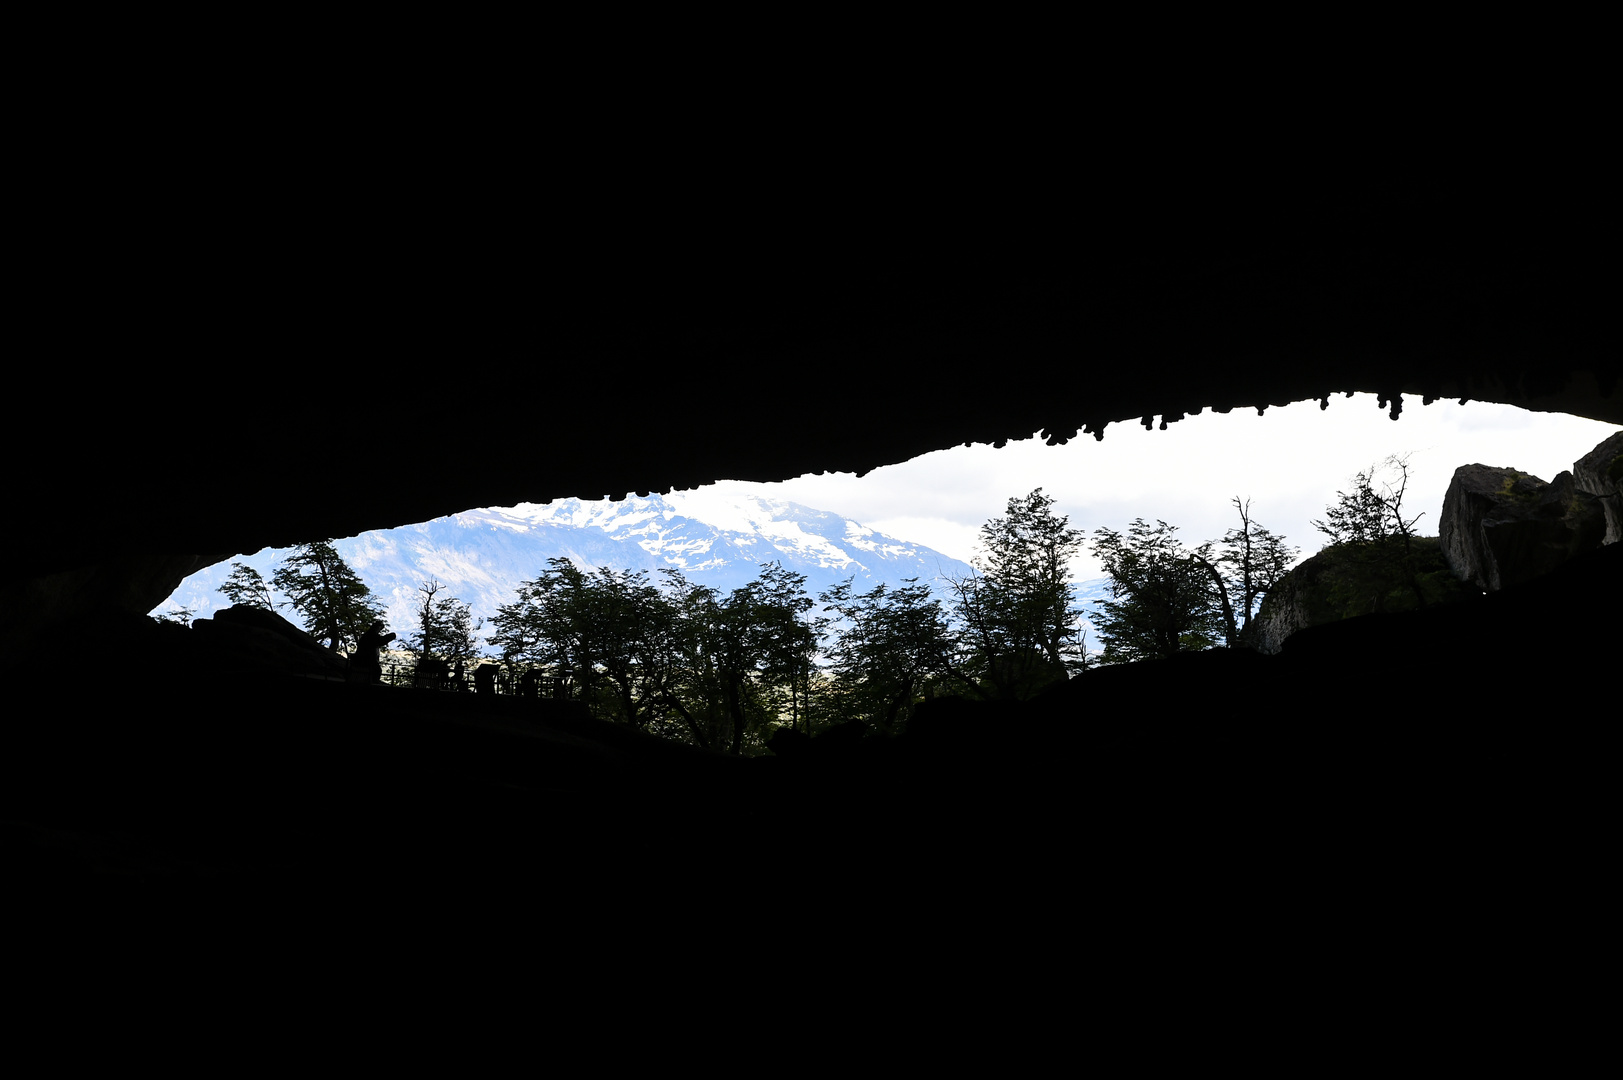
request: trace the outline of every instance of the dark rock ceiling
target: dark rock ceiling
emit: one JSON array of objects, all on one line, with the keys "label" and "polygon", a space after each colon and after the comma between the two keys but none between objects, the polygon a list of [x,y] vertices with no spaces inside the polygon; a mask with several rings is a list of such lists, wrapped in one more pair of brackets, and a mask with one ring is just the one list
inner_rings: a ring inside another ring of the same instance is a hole
[{"label": "dark rock ceiling", "polygon": [[[5,452],[12,469],[5,540],[6,663],[44,644],[57,700],[7,730],[7,818],[28,826],[28,866],[114,835],[141,804],[159,851],[251,849],[249,866],[346,864],[362,845],[408,856],[457,867],[529,858],[544,835],[549,883],[596,878],[605,852],[642,835],[651,882],[693,875],[687,844],[666,845],[643,826],[711,781],[685,769],[599,820],[593,754],[563,754],[559,738],[466,743],[467,727],[393,714],[424,702],[293,682],[243,689],[159,651],[111,675],[85,660],[117,651],[111,614],[141,612],[202,559],[428,518],[472,506],[873,467],[965,441],[1081,436],[1150,415],[1265,406],[1350,391],[1492,399],[1623,423],[1611,172],[1529,152],[1495,128],[1486,154],[1442,178],[1398,152],[1360,167],[1334,117],[1305,114],[1331,150],[1307,157],[1291,127],[1265,162],[1227,141],[1227,126],[1194,145],[1155,125],[1155,161],[1100,145],[1087,113],[1041,134],[1062,151],[1043,169],[955,143],[901,180],[868,154],[735,155],[735,167],[636,145],[610,160],[543,145],[538,161],[443,153],[417,131],[386,164],[355,167],[381,140],[345,137],[293,158],[236,117],[174,161],[149,141],[83,168],[30,166],[57,184],[12,303],[22,315]],[[1022,880],[1008,895],[1071,897],[1071,865],[1052,854],[1115,833],[1172,867],[1166,843],[1203,824],[1224,861],[1240,836],[1294,876],[1303,852],[1326,851],[1328,893],[1351,879],[1342,856],[1361,851],[1379,873],[1406,875],[1472,843],[1494,869],[1460,911],[1512,880],[1533,881],[1563,904],[1594,887],[1552,880],[1542,866],[1590,866],[1604,812],[1585,802],[1604,785],[1568,782],[1572,765],[1614,760],[1583,710],[1552,708],[1548,678],[1456,678],[1516,640],[1519,671],[1605,670],[1610,642],[1587,625],[1616,592],[1616,557],[1569,572],[1545,594],[1500,595],[1423,620],[1350,621],[1304,638],[1294,659],[1203,653],[1177,667],[1105,672],[1019,738],[1021,769],[986,769],[979,735],[961,741],[942,780],[848,799],[849,787],[785,786],[783,770],[718,785],[707,814],[749,805],[756,824],[722,846],[702,877],[740,884],[737,852],[780,853],[773,888],[748,861],[754,895],[788,895],[806,877],[870,883],[864,869],[898,865],[885,822],[926,803],[954,814],[904,834],[956,879],[1008,881],[1007,867],[1061,866],[1066,881]],[[1211,730],[1166,731],[1231,697],[1237,673],[1274,691],[1265,729],[1217,755]],[[1344,725],[1346,673],[1380,656],[1380,703]],[[1457,109],[1423,112],[1423,143],[1446,143]],[[1151,721],[1124,751],[1095,753],[1127,717]],[[1296,713],[1329,686],[1324,723],[1304,734]],[[996,838],[997,859],[964,850],[972,831]],[[179,695],[154,713],[128,707],[167,688]],[[1158,892],[1184,904],[1188,880]],[[875,836],[853,863],[850,838]]]},{"label": "dark rock ceiling", "polygon": [[[594,204],[545,228],[470,211],[459,235],[380,216],[235,221],[226,237],[188,231],[160,249],[128,244],[116,260],[66,269],[37,299],[60,333],[7,436],[15,517],[5,539],[7,564],[31,569],[11,603],[34,607],[49,575],[99,576],[96,592],[139,598],[195,560],[416,521],[472,506],[686,487],[721,478],[775,480],[817,470],[864,470],[963,442],[1083,437],[1141,417],[1265,406],[1353,391],[1498,400],[1623,423],[1611,256],[1590,218],[1574,210],[1493,218],[1443,191],[1341,203],[1324,193],[1286,198],[1214,188],[1195,201],[1162,186],[1057,212],[1023,207],[955,219],[938,201],[896,210],[841,201],[785,206],[663,203],[643,213]],[[108,565],[109,545],[133,563]]]}]

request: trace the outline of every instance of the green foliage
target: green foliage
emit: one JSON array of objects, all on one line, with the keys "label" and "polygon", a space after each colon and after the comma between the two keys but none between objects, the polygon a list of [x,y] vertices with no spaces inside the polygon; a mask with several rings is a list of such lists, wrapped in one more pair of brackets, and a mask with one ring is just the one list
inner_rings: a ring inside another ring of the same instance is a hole
[{"label": "green foliage", "polygon": [[803,725],[810,735],[811,707],[819,643],[830,619],[809,616],[815,602],[805,591],[806,577],[773,563],[763,564],[760,578],[734,593],[751,628],[751,643],[759,655],[758,680],[768,700],[768,711],[776,715],[786,715],[791,726]]},{"label": "green foliage", "polygon": [[1111,598],[1101,601],[1102,614],[1097,623],[1105,646],[1104,663],[1130,662],[1209,648],[1221,642],[1232,648],[1244,645],[1258,605],[1287,574],[1300,552],[1250,517],[1250,501],[1232,500],[1242,524],[1228,530],[1220,544],[1209,541],[1187,548],[1175,536],[1176,528],[1161,520],[1153,527],[1136,518],[1126,536],[1109,529],[1096,530],[1093,547],[1111,578]]},{"label": "green foliage", "polygon": [[688,582],[677,570],[663,570],[664,587],[651,584],[647,571],[581,570],[566,559],[553,558],[538,579],[520,584],[516,602],[498,608],[491,640],[510,666],[541,667],[599,716],[714,749],[744,754],[759,749],[767,727],[786,711],[792,723],[805,717],[812,691],[818,624],[806,616],[813,603],[804,591],[804,577],[766,563],[760,578],[724,597],[715,589]]},{"label": "green foliage", "polygon": [[259,572],[246,564],[233,562],[231,573],[217,590],[228,598],[233,606],[245,606],[271,610],[276,607],[269,589]]},{"label": "green foliage", "polygon": [[829,654],[838,689],[836,708],[838,718],[858,720],[879,732],[894,733],[910,715],[916,699],[933,679],[948,677],[952,670],[953,641],[940,600],[934,599],[930,587],[911,579],[895,590],[883,583],[863,594],[853,592],[854,577],[819,595],[823,605],[840,615]]},{"label": "green foliage", "polygon": [[565,685],[569,693],[608,717],[637,726],[646,724],[647,678],[656,668],[643,661],[647,652],[661,637],[662,624],[669,618],[657,589],[648,582],[648,572],[617,571],[602,567],[589,575],[564,558],[551,558],[547,570],[535,580],[520,584],[517,603],[501,606],[492,621],[495,630],[490,639],[510,666],[540,666]]},{"label": "green foliage", "polygon": [[1315,520],[1310,523],[1328,537],[1331,544],[1375,542],[1389,534],[1387,501],[1373,491],[1372,480],[1375,471],[1373,467],[1368,471],[1356,474],[1353,493],[1338,491],[1338,502],[1327,508],[1325,520]]},{"label": "green foliage", "polygon": [[418,628],[402,640],[400,647],[418,660],[433,658],[453,663],[457,660],[472,662],[479,654],[479,643],[475,633],[483,627],[484,620],[474,621],[469,606],[456,597],[437,597],[438,592],[445,587],[435,580],[418,586],[423,599],[418,610]]},{"label": "green foliage", "polygon": [[1084,543],[1083,531],[1068,528],[1068,518],[1053,514],[1053,500],[1037,488],[1023,499],[1010,498],[1005,517],[990,519],[981,529],[981,553],[974,562],[979,575],[951,582],[958,596],[953,610],[961,631],[960,671],[985,697],[1025,698],[1052,681],[1067,677],[1085,666],[1079,622],[1080,610],[1073,607],[1068,564]]},{"label": "green foliage", "polygon": [[1249,513],[1249,501],[1243,502],[1237,497],[1232,501],[1241,518],[1241,528],[1228,530],[1221,544],[1221,553],[1216,563],[1225,570],[1222,576],[1228,600],[1225,610],[1227,644],[1233,648],[1244,639],[1262,597],[1268,594],[1288,572],[1299,556],[1299,548],[1288,546],[1283,536],[1276,535],[1252,520]]},{"label": "green foliage", "polygon": [[[657,710],[651,721],[654,730],[707,748],[724,749],[732,745],[735,728],[733,706],[746,713],[754,701],[753,695],[733,681],[732,697],[729,701],[729,680],[735,676],[737,667],[725,653],[725,643],[718,642],[718,629],[723,620],[723,602],[716,588],[689,583],[678,570],[661,570],[666,579],[665,601],[669,618],[659,625],[660,637],[650,655],[657,667],[653,684],[657,689]],[[740,730],[738,740],[741,750],[747,743],[747,730]]]},{"label": "green foliage", "polygon": [[305,629],[316,637],[326,639],[333,650],[351,653],[360,637],[374,621],[383,619],[383,610],[365,585],[335,550],[330,540],[320,540],[295,547],[272,574],[272,587],[288,599],[284,605],[293,608],[301,617]]},{"label": "green foliage", "polygon": [[[1355,475],[1353,493],[1338,491],[1338,501],[1327,508],[1325,520],[1316,520],[1311,523],[1329,538],[1329,544],[1372,543],[1393,535],[1409,535],[1420,514],[1410,520],[1403,517],[1402,502],[1407,484],[1408,456],[1391,455],[1380,465]],[[1397,487],[1383,481],[1381,494],[1375,491],[1374,486],[1382,467],[1398,473]]]},{"label": "green foliage", "polygon": [[1130,527],[1126,536],[1106,528],[1096,529],[1093,548],[1112,580],[1111,597],[1101,602],[1102,611],[1096,623],[1105,645],[1103,662],[1115,663],[1167,657],[1181,651],[1194,651],[1212,647],[1225,637],[1223,591],[1211,565],[1211,542],[1187,549],[1175,536],[1176,528],[1160,520],[1152,527],[1139,517]]},{"label": "green foliage", "polygon": [[[1291,597],[1306,625],[1313,626],[1375,612],[1405,611],[1417,608],[1416,586],[1425,605],[1451,602],[1474,594],[1474,588],[1456,579],[1443,557],[1440,540],[1435,537],[1413,537],[1410,545],[1415,570],[1412,581],[1405,563],[1404,540],[1398,536],[1371,543],[1330,545],[1292,571]],[[1262,616],[1270,617],[1271,600],[1264,599]]]},{"label": "green foliage", "polygon": [[808,706],[818,636],[816,623],[805,618],[813,603],[804,591],[805,577],[773,564],[763,564],[761,577],[723,597],[715,589],[690,584],[675,570],[666,570],[675,600],[670,669],[661,703],[684,724],[695,743],[741,753],[760,747],[769,724],[786,715],[790,723],[809,722]]},{"label": "green foliage", "polygon": [[[1368,575],[1400,581],[1407,590],[1413,606],[1424,607],[1429,601],[1420,581],[1420,553],[1415,544],[1414,525],[1422,515],[1406,519],[1402,506],[1408,479],[1408,456],[1388,456],[1382,465],[1396,473],[1396,484],[1383,482],[1380,495],[1373,490],[1378,468],[1356,474],[1354,493],[1338,492],[1338,502],[1327,509],[1327,521],[1313,521],[1314,525],[1330,539],[1329,547],[1346,546],[1349,560],[1365,564]],[[1386,605],[1378,603],[1374,610],[1387,610]]]}]

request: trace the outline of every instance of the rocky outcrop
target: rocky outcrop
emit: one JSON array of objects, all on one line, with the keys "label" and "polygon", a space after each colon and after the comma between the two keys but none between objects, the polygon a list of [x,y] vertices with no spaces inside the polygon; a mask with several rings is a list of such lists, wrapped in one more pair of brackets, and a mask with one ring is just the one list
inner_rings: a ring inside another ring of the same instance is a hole
[{"label": "rocky outcrop", "polygon": [[1457,468],[1445,497],[1439,525],[1444,555],[1458,578],[1490,592],[1546,574],[1576,556],[1599,546],[1607,528],[1599,497],[1577,488],[1572,472],[1561,472],[1551,483],[1513,468],[1470,464]]},{"label": "rocky outcrop", "polygon": [[1604,512],[1607,527],[1602,543],[1611,544],[1623,538],[1623,430],[1619,430],[1575,463],[1572,472],[1577,490],[1597,496]]},{"label": "rocky outcrop", "polygon": [[1478,592],[1457,582],[1443,556],[1438,537],[1412,537],[1410,552],[1406,555],[1399,537],[1375,543],[1345,543],[1326,548],[1289,572],[1264,599],[1257,617],[1248,630],[1248,644],[1261,653],[1278,654],[1286,638],[1304,629],[1370,613],[1411,611],[1420,607],[1452,602]]},{"label": "rocky outcrop", "polygon": [[[229,556],[219,554],[169,554],[133,551],[97,560],[77,568],[54,573],[32,575],[24,567],[0,585],[0,609],[13,615],[0,630],[0,655],[10,657],[30,649],[38,640],[53,641],[79,632],[79,628],[101,622],[111,612],[144,616],[157,602],[150,598],[167,596],[188,576]],[[15,616],[19,611],[40,613],[44,621],[37,624]]]},{"label": "rocky outcrop", "polygon": [[1623,434],[1620,430],[1550,482],[1514,469],[1472,464],[1456,469],[1440,516],[1440,537],[1414,538],[1415,552],[1407,563],[1394,538],[1379,545],[1342,544],[1327,548],[1292,570],[1265,599],[1245,643],[1262,653],[1277,654],[1288,637],[1302,630],[1369,613],[1412,610],[1421,605],[1450,602],[1542,576],[1583,553],[1616,540],[1623,531]]},{"label": "rocky outcrop", "polygon": [[315,638],[275,612],[237,604],[216,612],[213,618],[195,620],[190,629],[201,650],[197,659],[211,667],[338,679],[346,679],[349,665],[345,658],[327,649]]}]

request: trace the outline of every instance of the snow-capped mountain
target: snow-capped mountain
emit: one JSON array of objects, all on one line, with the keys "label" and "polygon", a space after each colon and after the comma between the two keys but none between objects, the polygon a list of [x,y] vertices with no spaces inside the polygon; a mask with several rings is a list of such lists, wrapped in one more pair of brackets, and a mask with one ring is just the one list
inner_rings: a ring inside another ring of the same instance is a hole
[{"label": "snow-capped mountain", "polygon": [[[581,567],[643,570],[676,569],[693,582],[729,591],[757,578],[761,564],[775,561],[807,578],[807,591],[813,596],[851,576],[858,592],[916,577],[946,594],[946,578],[971,574],[971,566],[928,548],[885,535],[839,515],[786,501],[703,489],[615,501],[586,502],[579,499],[472,510],[423,523],[334,540],[337,550],[387,608],[390,628],[403,636],[414,626],[418,584],[434,578],[447,587],[438,596],[456,596],[470,605],[476,617],[488,617],[515,598],[517,584],[541,575],[549,558],[564,557]],[[228,603],[217,590],[235,560],[256,568],[267,580],[286,552],[269,549],[206,569],[186,579],[154,614],[185,606],[202,618]]]}]

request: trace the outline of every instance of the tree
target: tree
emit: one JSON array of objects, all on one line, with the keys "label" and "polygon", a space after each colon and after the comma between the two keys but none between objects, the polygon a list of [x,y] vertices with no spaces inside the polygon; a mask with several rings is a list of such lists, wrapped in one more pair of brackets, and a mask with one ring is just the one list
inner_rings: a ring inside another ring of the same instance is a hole
[{"label": "tree", "polygon": [[1227,602],[1224,608],[1227,645],[1235,647],[1245,640],[1261,598],[1278,584],[1299,556],[1299,548],[1286,546],[1284,537],[1273,534],[1250,518],[1248,499],[1244,503],[1237,496],[1232,501],[1241,518],[1241,528],[1228,530],[1221,544],[1222,552],[1217,561],[1227,572],[1220,577]]},{"label": "tree", "polygon": [[470,606],[455,597],[437,597],[438,592],[445,587],[437,581],[420,583],[421,605],[418,609],[418,629],[401,641],[401,648],[420,659],[433,658],[451,662],[458,660],[471,661],[479,654],[479,643],[474,633],[484,626],[483,618],[474,623]]},{"label": "tree", "polygon": [[649,655],[660,646],[669,617],[667,605],[658,588],[649,583],[647,571],[615,571],[605,567],[584,576],[584,587],[577,590],[574,629],[577,668],[584,684],[615,717],[633,726],[646,727],[651,718],[646,707],[654,700],[652,680],[658,672]]},{"label": "tree", "polygon": [[1110,599],[1102,600],[1098,628],[1105,644],[1104,663],[1114,663],[1169,657],[1181,651],[1196,651],[1211,647],[1225,636],[1224,591],[1212,568],[1210,541],[1188,549],[1175,538],[1176,527],[1159,520],[1153,528],[1141,518],[1134,520],[1126,537],[1107,528],[1096,529],[1093,547],[1112,580]]},{"label": "tree", "polygon": [[1355,474],[1353,492],[1338,491],[1338,502],[1326,508],[1326,520],[1315,520],[1310,523],[1329,538],[1329,545],[1375,542],[1388,535],[1389,508],[1385,500],[1373,490],[1373,480],[1376,470],[1373,465],[1368,471]]},{"label": "tree", "polygon": [[284,604],[298,612],[307,631],[328,641],[328,647],[334,651],[352,652],[361,636],[375,620],[383,619],[383,610],[365,585],[336,551],[329,539],[302,544],[291,551],[272,575],[272,584],[276,590],[289,598]]},{"label": "tree", "polygon": [[554,557],[537,580],[520,584],[516,603],[499,606],[490,640],[511,666],[522,663],[544,667],[563,684],[567,692],[609,717],[636,726],[646,726],[645,704],[652,700],[647,681],[659,667],[646,661],[648,651],[659,638],[668,615],[658,589],[648,583],[646,571],[617,571],[602,567],[588,574],[565,558]]},{"label": "tree", "polygon": [[[1376,567],[1404,582],[1414,595],[1418,607],[1426,607],[1425,595],[1419,581],[1418,556],[1413,543],[1415,525],[1424,513],[1406,518],[1402,505],[1408,482],[1408,456],[1391,455],[1379,465],[1355,475],[1353,493],[1338,491],[1338,502],[1326,508],[1326,520],[1316,520],[1311,523],[1329,538],[1328,546],[1353,545],[1356,559],[1369,567]],[[1397,471],[1396,487],[1389,481],[1382,481],[1382,493],[1375,493],[1374,486],[1381,467]]]},{"label": "tree", "polygon": [[1068,518],[1053,515],[1054,500],[1036,489],[1023,499],[1010,498],[1005,517],[991,519],[981,527],[981,553],[973,562],[979,574],[965,579],[949,579],[957,594],[954,612],[960,626],[965,652],[962,671],[989,697],[1023,698],[1047,683],[1081,670],[1085,665],[1077,610],[1072,607],[1073,591],[1069,581],[1069,565],[1084,543],[1084,532],[1068,528]]},{"label": "tree", "polygon": [[564,607],[566,585],[578,579],[579,574],[566,559],[549,559],[549,569],[532,581],[519,583],[516,599],[511,603],[499,605],[491,620],[493,629],[488,642],[501,651],[504,663],[510,667],[526,666],[547,668],[561,682],[567,678],[569,655],[568,614]]},{"label": "tree", "polygon": [[723,601],[715,602],[714,594],[708,607],[709,623],[703,627],[712,664],[710,670],[720,694],[730,733],[728,748],[734,754],[741,753],[747,736],[759,730],[770,717],[755,677],[767,664],[765,633],[752,584],[735,590]]},{"label": "tree", "polygon": [[830,654],[847,716],[890,734],[910,715],[915,700],[930,679],[951,675],[954,644],[940,600],[933,599],[930,587],[908,578],[905,585],[892,591],[885,583],[864,594],[853,594],[854,578],[850,578],[819,596],[822,603],[840,616]]},{"label": "tree", "polygon": [[1392,455],[1387,460],[1385,465],[1398,471],[1399,478],[1395,490],[1390,483],[1384,485],[1385,494],[1384,501],[1388,509],[1390,530],[1401,540],[1401,572],[1415,598],[1418,609],[1427,606],[1425,591],[1421,586],[1419,568],[1419,555],[1413,543],[1415,535],[1414,526],[1424,513],[1405,519],[1402,509],[1402,502],[1406,491],[1408,479],[1408,457]]},{"label": "tree", "polygon": [[683,738],[709,750],[729,743],[734,726],[723,686],[723,677],[715,646],[715,629],[720,603],[717,589],[687,582],[678,570],[667,568],[660,572],[667,577],[667,597],[670,615],[658,648],[650,653],[656,667],[651,680],[662,718],[670,721]]},{"label": "tree", "polygon": [[184,627],[189,627],[195,614],[195,609],[180,606],[169,610],[159,615],[153,616],[156,621],[175,623]]},{"label": "tree", "polygon": [[815,602],[804,592],[805,576],[771,563],[762,565],[761,577],[723,597],[713,588],[688,583],[677,570],[667,570],[673,618],[670,624],[669,652],[655,654],[650,661],[667,665],[659,683],[660,700],[698,745],[741,753],[758,745],[767,725],[787,713],[791,725],[802,723],[810,730],[809,703],[815,671],[815,657],[823,620],[807,617]]},{"label": "tree", "polygon": [[276,607],[269,589],[259,572],[246,564],[233,562],[231,573],[217,590],[228,598],[233,606],[245,606],[271,610]]},{"label": "tree", "polygon": [[[1353,493],[1338,492],[1338,502],[1326,509],[1326,520],[1311,523],[1329,538],[1330,544],[1378,542],[1390,536],[1407,537],[1413,535],[1413,527],[1424,514],[1405,519],[1402,504],[1407,485],[1409,456],[1389,455],[1380,465],[1355,475]],[[1376,494],[1374,487],[1380,468],[1396,470],[1398,477],[1396,488],[1390,481],[1382,481],[1382,493]]]},{"label": "tree", "polygon": [[787,694],[790,725],[793,729],[804,721],[805,734],[810,734],[810,701],[819,643],[830,619],[808,615],[816,602],[805,592],[806,576],[784,569],[779,562],[763,564],[761,576],[746,587],[750,618],[756,628],[754,643],[760,652],[760,672],[765,688],[777,697]]},{"label": "tree", "polygon": [[723,597],[715,588],[689,583],[676,569],[664,569],[665,588],[650,585],[646,571],[581,570],[565,559],[553,559],[540,578],[520,585],[518,601],[498,608],[491,640],[510,663],[532,663],[550,668],[576,696],[600,715],[714,749],[745,753],[785,703],[793,723],[805,703],[817,641],[817,623],[805,617],[813,603],[804,593],[804,577],[768,563],[759,579]]}]

